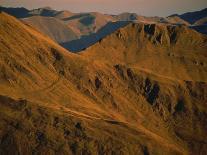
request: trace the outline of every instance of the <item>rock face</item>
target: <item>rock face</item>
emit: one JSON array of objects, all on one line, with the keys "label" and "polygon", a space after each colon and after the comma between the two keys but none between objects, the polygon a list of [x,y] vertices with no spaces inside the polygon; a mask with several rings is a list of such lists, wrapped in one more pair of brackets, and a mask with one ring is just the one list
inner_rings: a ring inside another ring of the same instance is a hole
[{"label": "rock face", "polygon": [[0,154],[120,154],[207,154],[207,141],[206,127],[207,107],[207,76],[206,53],[207,37],[184,26],[171,26],[151,24],[140,24],[132,23],[118,30],[84,51],[77,54],[73,54],[62,48],[52,40],[14,18],[4,13],[0,13],[0,99]]}]

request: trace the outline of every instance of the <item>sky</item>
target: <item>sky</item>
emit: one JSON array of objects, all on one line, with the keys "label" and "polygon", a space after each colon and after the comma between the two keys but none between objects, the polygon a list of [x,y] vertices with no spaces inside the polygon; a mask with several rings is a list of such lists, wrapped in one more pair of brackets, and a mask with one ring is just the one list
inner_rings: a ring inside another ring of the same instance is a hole
[{"label": "sky", "polygon": [[30,9],[38,8],[48,6],[54,9],[59,10],[68,10],[74,12],[98,12],[110,14],[118,14],[124,12],[139,13],[137,14],[148,16],[166,16],[177,13],[179,14],[191,11],[195,11],[200,10],[204,8],[207,8],[207,0],[0,0],[0,5],[2,6],[17,7],[24,7]]}]

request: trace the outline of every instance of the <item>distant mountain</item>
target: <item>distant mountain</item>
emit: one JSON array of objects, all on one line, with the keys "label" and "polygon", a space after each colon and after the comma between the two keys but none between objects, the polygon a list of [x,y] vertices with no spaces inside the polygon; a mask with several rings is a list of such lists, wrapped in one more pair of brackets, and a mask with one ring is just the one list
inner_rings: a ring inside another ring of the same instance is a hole
[{"label": "distant mountain", "polygon": [[194,25],[206,25],[207,23],[207,16],[205,17],[200,19],[195,22]]},{"label": "distant mountain", "polygon": [[122,13],[118,15],[113,15],[113,16],[116,20],[123,21],[132,21],[137,20],[138,15],[136,13],[132,13],[124,12],[126,13]]},{"label": "distant mountain", "polygon": [[71,27],[72,27],[82,35],[88,35],[96,32],[101,28],[107,24],[109,22],[114,21],[113,17],[109,16],[111,15],[106,15],[96,12],[90,12],[86,13],[78,13],[68,18],[64,18],[63,21],[69,25]]},{"label": "distant mountain", "polygon": [[53,9],[49,7],[45,7],[36,9],[30,10],[27,9],[22,7],[23,8],[14,8],[8,7],[10,8],[0,6],[0,11],[3,11],[17,18],[24,18],[32,16],[37,16],[54,17],[59,18],[61,19],[69,17],[74,14],[68,11],[58,11]]},{"label": "distant mountain", "polygon": [[41,8],[30,10],[29,14],[32,16],[42,16],[49,17],[53,17],[58,13],[60,12],[52,9],[53,8],[48,7],[44,7],[42,8]]},{"label": "distant mountain", "polygon": [[178,24],[185,25],[189,26],[191,24],[189,23],[178,16],[175,15],[175,16],[166,17],[167,22],[173,24]]},{"label": "distant mountain", "polygon": [[37,16],[31,16],[33,17],[24,18],[21,20],[32,26],[36,28],[44,34],[49,36],[50,38],[54,40],[58,43],[67,42],[73,40],[80,38],[79,37],[69,26],[62,21],[58,19],[53,17]]},{"label": "distant mountain", "polygon": [[27,10],[27,9],[22,7],[20,8],[8,8],[0,6],[0,11],[6,12],[7,13],[17,18],[24,18],[30,16],[29,14],[29,10]]},{"label": "distant mountain", "polygon": [[62,19],[68,18],[74,15],[76,13],[73,13],[69,11],[60,11],[54,15],[55,18]]},{"label": "distant mountain", "polygon": [[68,42],[65,42],[61,43],[62,46],[70,51],[74,52],[78,52],[82,50],[87,48],[96,43],[108,35],[114,32],[122,27],[123,27],[130,23],[129,21],[119,21],[115,22],[110,22],[108,23],[95,33],[94,33],[90,35],[83,36],[79,39]]},{"label": "distant mountain", "polygon": [[188,12],[180,15],[177,14],[169,16],[170,17],[174,16],[178,16],[184,20],[190,23],[191,24],[193,24],[197,21],[203,18],[207,17],[207,8],[204,9],[199,11],[192,12]]},{"label": "distant mountain", "polygon": [[124,13],[117,15],[113,15],[114,18],[119,21],[133,21],[147,23],[161,23],[176,24],[189,25],[189,23],[182,19],[178,16],[174,16],[163,18],[165,17],[160,17],[154,16],[156,17],[150,17],[138,15],[135,13]]},{"label": "distant mountain", "polygon": [[207,36],[207,24],[202,24],[204,25],[197,25],[189,27],[203,34],[206,34]]},{"label": "distant mountain", "polygon": [[[24,8],[11,8],[1,7],[0,10],[8,13],[9,14],[18,18],[23,18],[37,16],[42,16],[37,18],[29,18],[30,23],[32,23],[41,30],[40,18],[43,17],[53,17],[58,19],[65,23],[75,34],[76,32],[76,36],[88,35],[96,32],[101,28],[107,24],[108,22],[115,21],[115,20],[112,16],[103,14],[97,12],[79,13],[73,13],[69,11],[58,11],[53,9],[49,7],[45,7],[31,10],[28,10]],[[52,36],[53,33],[53,35],[52,39],[56,38],[60,38],[59,36],[55,36],[56,34],[57,33],[46,31],[41,31],[50,36]],[[45,24],[48,26],[47,30],[53,29],[49,27],[54,27],[55,26],[48,24]],[[75,37],[71,37],[68,41],[73,39]],[[57,35],[60,33],[60,30],[56,30],[59,31]],[[41,22],[43,22],[43,19],[46,19],[42,18]],[[43,26],[45,30],[45,26],[43,24]],[[60,41],[64,41],[59,39],[58,39]],[[51,22],[52,18],[50,18]]]},{"label": "distant mountain", "polygon": [[[1,10],[21,19],[25,22],[35,27],[43,33],[47,35],[65,48],[75,52],[80,51],[83,49],[87,48],[106,36],[124,25],[123,23],[131,22],[131,21],[139,23],[158,24],[179,25],[183,25],[190,26],[195,30],[201,33],[206,34],[206,9],[199,11],[195,12],[187,13],[180,15],[175,14],[168,17],[149,17],[138,15],[135,13],[122,13],[118,15],[112,15],[102,14],[97,12],[77,13],[73,13],[69,11],[58,11],[53,9],[49,7],[45,7],[31,10],[28,10],[24,8],[8,8],[0,7],[0,11]],[[194,25],[192,24],[194,21]]]}]

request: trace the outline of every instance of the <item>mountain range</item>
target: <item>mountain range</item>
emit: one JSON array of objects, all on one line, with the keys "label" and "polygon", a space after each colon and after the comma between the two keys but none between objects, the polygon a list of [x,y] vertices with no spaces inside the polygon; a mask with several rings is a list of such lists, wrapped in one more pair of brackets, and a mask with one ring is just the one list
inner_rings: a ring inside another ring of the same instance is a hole
[{"label": "mountain range", "polygon": [[[124,13],[120,15],[106,15],[98,13],[72,13],[68,11],[55,11],[48,7],[32,10],[21,8],[1,8],[0,17],[0,128],[0,154],[4,155],[61,154],[87,154],[101,155],[105,154],[126,155],[136,155],[167,154],[172,155],[207,154],[207,71],[207,36],[193,29],[192,20],[193,13],[190,13],[191,20],[182,19],[179,14],[168,17],[146,17],[128,13]],[[196,27],[205,25],[203,17],[194,22]]]},{"label": "mountain range", "polygon": [[[69,11],[58,11],[48,7],[41,8],[30,10],[23,8],[10,8],[0,7],[0,10],[6,12],[11,15],[19,18],[26,23],[36,28],[43,33],[70,51],[77,52],[82,50],[97,42],[112,32],[118,29],[117,25],[123,25],[121,24],[115,24],[124,21],[138,22],[149,23],[162,23],[174,25],[185,25],[190,27],[201,33],[205,34],[207,33],[206,28],[206,8],[200,11],[185,13],[180,15],[176,14],[166,17],[149,17],[138,15],[135,13],[122,13],[118,15],[112,15],[102,14],[97,12],[79,13],[73,13]],[[112,25],[116,25],[113,28]],[[71,46],[72,43],[75,46]],[[101,30],[101,35],[99,34]]]}]

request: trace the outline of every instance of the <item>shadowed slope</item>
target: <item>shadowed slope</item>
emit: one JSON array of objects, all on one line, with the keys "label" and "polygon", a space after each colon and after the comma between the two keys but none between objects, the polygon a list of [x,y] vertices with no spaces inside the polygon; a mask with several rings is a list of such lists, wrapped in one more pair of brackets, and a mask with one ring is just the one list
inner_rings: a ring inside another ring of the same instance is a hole
[{"label": "shadowed slope", "polygon": [[207,25],[207,17],[205,17],[195,22],[194,25]]},{"label": "shadowed slope", "polygon": [[207,17],[207,8],[204,9],[199,11],[192,12],[188,12],[180,15],[177,15],[184,20],[190,23],[191,24],[193,24],[197,21],[205,17]]},{"label": "shadowed slope", "polygon": [[8,8],[0,6],[0,11],[3,11],[17,18],[24,18],[29,16],[29,10],[28,10],[25,8]]},{"label": "shadowed slope", "polygon": [[191,28],[203,34],[206,34],[207,36],[207,25],[198,25],[196,26],[191,26]]},{"label": "shadowed slope", "polygon": [[189,26],[190,24],[189,23],[178,16],[174,15],[176,16],[170,16],[166,18],[167,22],[173,24],[178,25],[179,24]]},{"label": "shadowed slope", "polygon": [[120,28],[125,26],[131,22],[125,21],[119,21],[117,22],[110,22],[108,23],[95,33],[94,33],[90,35],[83,36],[79,39],[68,42],[65,42],[61,43],[62,46],[67,49],[74,52],[78,52],[91,46],[99,41],[108,35],[114,32]]}]

